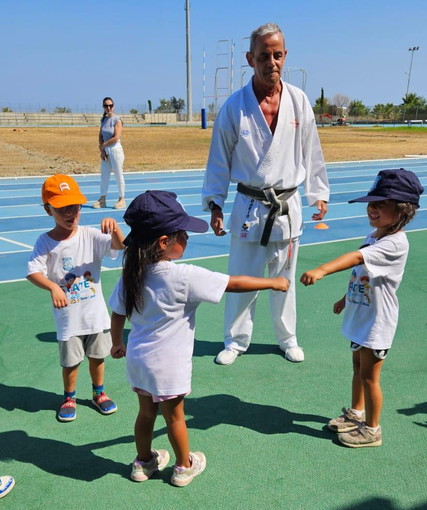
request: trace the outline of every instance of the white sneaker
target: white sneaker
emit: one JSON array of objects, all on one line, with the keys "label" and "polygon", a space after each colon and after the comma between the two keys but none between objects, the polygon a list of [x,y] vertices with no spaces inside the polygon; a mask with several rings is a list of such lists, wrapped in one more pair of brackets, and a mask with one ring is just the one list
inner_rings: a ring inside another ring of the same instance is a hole
[{"label": "white sneaker", "polygon": [[132,464],[131,479],[135,481],[140,482],[144,481],[150,478],[155,471],[160,471],[164,469],[168,463],[170,458],[168,451],[163,449],[157,450],[152,450],[152,457],[150,461],[146,462],[139,461],[136,457]]},{"label": "white sneaker", "polygon": [[171,483],[176,486],[182,487],[190,484],[193,479],[204,471],[206,467],[206,459],[205,455],[201,452],[190,452],[191,467],[187,468],[181,468],[177,466],[174,466],[173,474],[171,478]]},{"label": "white sneaker", "polygon": [[13,477],[9,476],[1,476],[0,479],[0,498],[2,498],[8,494],[11,491],[15,484],[15,481]]},{"label": "white sneaker", "polygon": [[288,361],[295,362],[300,362],[304,361],[304,353],[302,348],[298,346],[293,346],[286,349],[285,350],[285,357]]},{"label": "white sneaker", "polygon": [[240,352],[235,349],[229,348],[225,348],[227,349],[222,350],[217,356],[215,360],[216,363],[222,365],[228,365],[233,363],[240,354]]}]

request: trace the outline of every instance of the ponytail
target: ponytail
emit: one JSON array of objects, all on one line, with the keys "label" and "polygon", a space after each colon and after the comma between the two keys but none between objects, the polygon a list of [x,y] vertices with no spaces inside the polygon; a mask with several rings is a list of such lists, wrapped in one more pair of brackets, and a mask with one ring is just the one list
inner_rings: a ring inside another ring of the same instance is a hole
[{"label": "ponytail", "polygon": [[411,203],[397,202],[396,205],[397,212],[399,213],[399,220],[394,224],[390,226],[388,230],[388,234],[393,234],[403,229],[403,227],[409,223],[414,217],[416,212],[417,206]]},{"label": "ponytail", "polygon": [[[157,239],[146,242],[141,242],[136,239],[132,240],[128,246],[124,249],[123,256],[123,274],[122,274],[126,315],[129,320],[134,310],[140,314],[143,306],[143,290],[145,274],[149,265],[160,261],[166,252],[160,248],[159,239]],[[178,232],[168,235],[168,246],[176,242],[178,236]]]}]

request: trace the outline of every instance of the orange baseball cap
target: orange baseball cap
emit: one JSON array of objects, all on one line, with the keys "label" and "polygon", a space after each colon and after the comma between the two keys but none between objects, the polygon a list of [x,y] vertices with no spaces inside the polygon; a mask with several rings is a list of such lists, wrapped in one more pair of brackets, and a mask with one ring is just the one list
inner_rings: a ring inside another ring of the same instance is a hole
[{"label": "orange baseball cap", "polygon": [[83,204],[87,202],[86,197],[82,194],[76,181],[72,177],[62,174],[56,174],[48,178],[47,178],[42,187],[42,199],[44,204],[48,204],[56,208],[66,207],[70,205]]}]

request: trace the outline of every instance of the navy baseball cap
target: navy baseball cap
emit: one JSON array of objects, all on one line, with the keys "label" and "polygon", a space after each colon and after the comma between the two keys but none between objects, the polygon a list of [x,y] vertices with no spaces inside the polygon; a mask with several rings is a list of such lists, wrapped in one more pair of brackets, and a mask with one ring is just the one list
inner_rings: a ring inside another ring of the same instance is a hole
[{"label": "navy baseball cap", "polygon": [[169,234],[182,230],[200,233],[206,232],[209,227],[207,222],[201,219],[188,215],[180,203],[176,200],[177,196],[175,193],[161,190],[149,190],[144,193],[136,197],[129,205],[123,217],[128,226],[132,229],[124,241],[124,245],[129,245],[133,240],[137,240],[141,242],[149,241],[161,236]]},{"label": "navy baseball cap", "polygon": [[389,169],[380,171],[373,185],[367,195],[356,199],[350,200],[349,203],[360,202],[370,202],[386,200],[388,199],[406,203],[411,203],[419,207],[419,198],[424,190],[416,174],[410,171],[401,168],[399,169]]}]

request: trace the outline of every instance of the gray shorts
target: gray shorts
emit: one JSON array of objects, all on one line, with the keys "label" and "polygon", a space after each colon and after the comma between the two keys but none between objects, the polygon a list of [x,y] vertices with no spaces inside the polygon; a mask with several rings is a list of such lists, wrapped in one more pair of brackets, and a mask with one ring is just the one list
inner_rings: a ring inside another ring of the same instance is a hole
[{"label": "gray shorts", "polygon": [[103,359],[109,355],[112,345],[111,335],[109,330],[105,330],[105,331],[89,335],[75,336],[66,341],[58,341],[59,348],[60,362],[61,366],[65,368],[73,367],[80,364],[84,359],[85,355],[90,358]]}]

